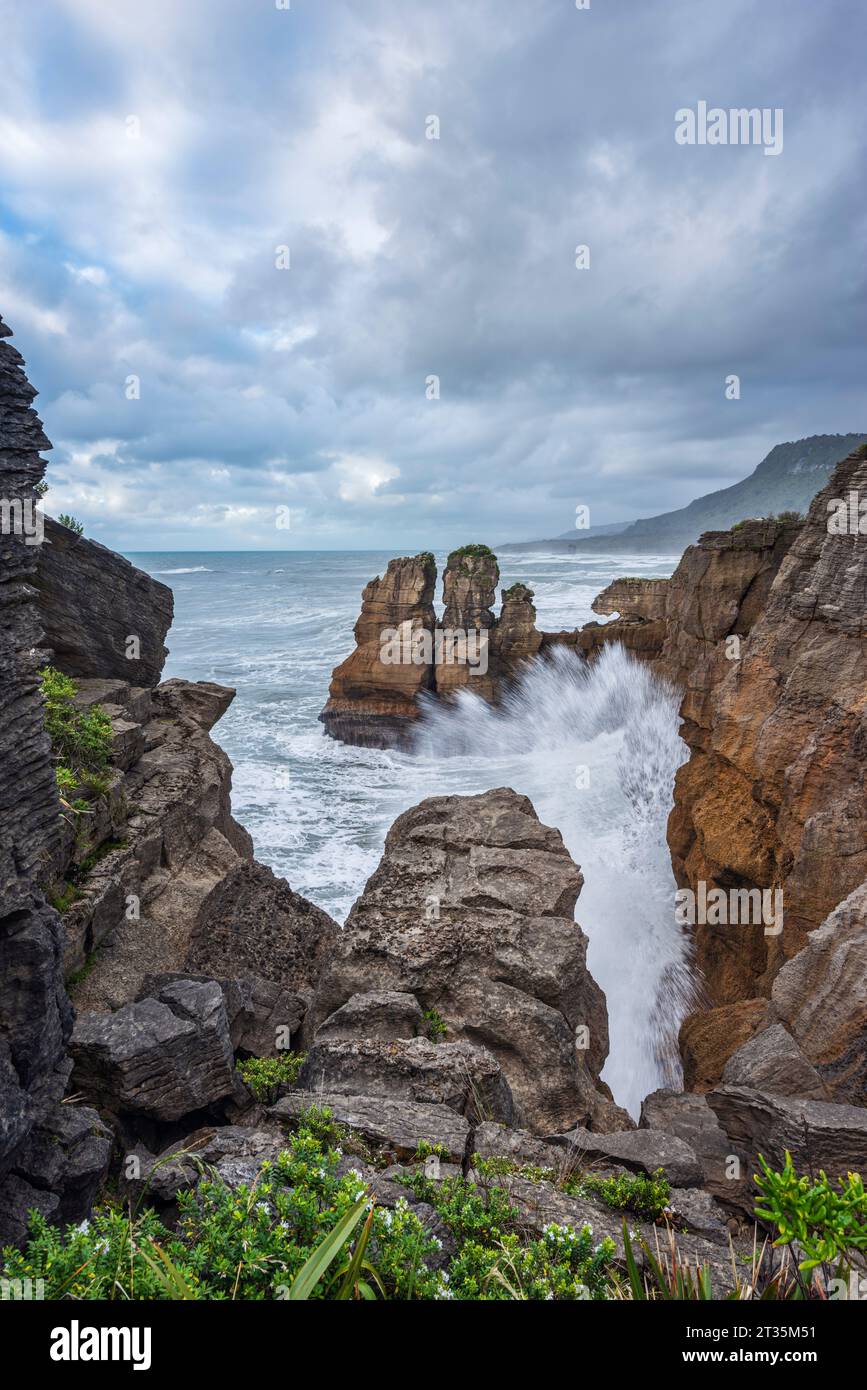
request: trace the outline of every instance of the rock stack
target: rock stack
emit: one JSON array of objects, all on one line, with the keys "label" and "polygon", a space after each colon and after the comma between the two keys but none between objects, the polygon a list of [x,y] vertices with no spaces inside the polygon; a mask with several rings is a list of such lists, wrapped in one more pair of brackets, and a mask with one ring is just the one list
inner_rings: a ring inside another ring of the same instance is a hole
[{"label": "rock stack", "polygon": [[333,672],[328,701],[320,717],[330,735],[344,742],[373,747],[402,746],[406,741],[410,727],[418,715],[417,695],[434,688],[433,636],[437,622],[433,604],[437,568],[432,555],[426,554],[389,561],[385,577],[372,579],[363,591],[361,613],[355,627],[356,650]]},{"label": "rock stack", "polygon": [[410,747],[423,707],[420,695],[450,700],[463,689],[495,705],[524,663],[540,651],[545,635],[536,630],[532,591],[520,583],[504,591],[500,618],[493,611],[499,574],[496,556],[484,545],[468,545],[450,553],[443,577],[444,615],[438,623],[433,606],[436,566],[430,554],[390,561],[385,577],[372,580],[362,593],[362,613],[355,627],[356,649],[333,673],[328,700],[320,716],[329,735],[345,743],[376,747]]}]

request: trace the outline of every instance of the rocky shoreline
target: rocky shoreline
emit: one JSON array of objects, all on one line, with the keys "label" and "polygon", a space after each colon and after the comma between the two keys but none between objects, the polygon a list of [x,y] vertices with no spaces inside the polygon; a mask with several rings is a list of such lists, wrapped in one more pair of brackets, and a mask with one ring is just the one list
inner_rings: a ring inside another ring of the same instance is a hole
[{"label": "rocky shoreline", "polygon": [[[754,1241],[752,1177],[760,1157],[831,1174],[867,1171],[867,801],[864,794],[867,574],[863,537],[828,534],[827,500],[867,488],[867,450],[844,460],[801,524],[756,520],[691,545],[670,580],[616,580],[593,604],[617,619],[568,633],[539,632],[530,589],[514,585],[496,615],[497,558],[482,545],[452,552],[444,576],[445,617],[436,621],[432,555],[398,559],[364,589],[354,652],[336,669],[322,718],[329,736],[374,747],[409,746],[423,698],[452,699],[465,687],[496,705],[527,662],[565,645],[586,661],[615,640],[678,687],[688,759],[678,773],[668,833],[674,871],[681,889],[783,890],[786,923],[778,936],[759,925],[696,924],[692,940],[707,999],[680,1029],[685,1089],[648,1095],[636,1125],[599,1078],[609,1048],[606,999],[586,967],[586,937],[573,918],[583,879],[556,829],[541,824],[529,800],[504,787],[473,797],[431,797],[397,818],[375,871],[342,928],[254,859],[249,834],[231,817],[231,764],[210,734],[235,692],[210,683],[160,680],[172,610],[170,591],[111,552],[49,521],[42,547],[2,536],[2,854],[0,880],[0,1246],[24,1243],[30,1209],[59,1225],[84,1221],[104,1188],[171,1213],[209,1167],[229,1188],[253,1184],[314,1104],[364,1142],[364,1157],[341,1157],[386,1210],[408,1201],[426,1230],[443,1235],[439,1210],[408,1181],[421,1169],[430,1184],[475,1180],[488,1162],[529,1234],[588,1224],[625,1260],[623,1219],[605,1203],[560,1181],[580,1168],[611,1179],[663,1173],[670,1190],[668,1216],[686,1260],[709,1270],[717,1296],[732,1287],[731,1239],[746,1259]],[[111,728],[108,767],[89,793],[60,801],[38,676],[47,664],[74,680],[76,709],[103,711]],[[31,505],[44,470],[45,440],[21,360],[0,320],[0,466],[5,496]],[[265,1099],[244,1082],[238,1061],[299,1054],[298,1074]],[[479,660],[436,661],[437,629],[461,634]],[[419,659],[381,661],[383,630],[407,637]],[[634,1231],[649,1244],[658,1228],[635,1217]]]}]

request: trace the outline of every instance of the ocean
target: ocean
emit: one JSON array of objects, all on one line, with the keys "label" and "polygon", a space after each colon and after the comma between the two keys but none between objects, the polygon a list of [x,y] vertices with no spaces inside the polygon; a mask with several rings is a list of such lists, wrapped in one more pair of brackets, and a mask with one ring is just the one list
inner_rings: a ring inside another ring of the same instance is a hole
[{"label": "ocean", "polygon": [[[505,784],[530,796],[541,819],[559,829],[586,879],[575,914],[589,938],[588,965],[608,998],[612,1050],[603,1075],[618,1101],[635,1113],[642,1097],[657,1085],[677,1083],[676,1051],[671,1044],[690,992],[684,938],[674,922],[672,877],[665,835],[674,773],[687,752],[677,734],[677,697],[617,647],[589,668],[564,651],[557,662],[534,666],[501,712],[468,694],[453,709],[431,708],[412,754],[348,748],[326,737],[317,717],[326,700],[331,671],[353,648],[353,631],[365,582],[384,571],[392,552],[258,552],[129,554],[128,559],[174,589],[175,613],[164,676],[215,681],[236,688],[236,700],[213,732],[234,763],[232,811],[253,837],[257,857],[342,923],[379,860],[386,832],[401,811],[430,795],[477,792]],[[534,589],[540,629],[570,629],[594,618],[590,602],[616,575],[664,576],[673,572],[678,555],[556,555],[521,553],[501,559],[501,586],[521,580]],[[446,556],[436,555],[440,577]]]}]

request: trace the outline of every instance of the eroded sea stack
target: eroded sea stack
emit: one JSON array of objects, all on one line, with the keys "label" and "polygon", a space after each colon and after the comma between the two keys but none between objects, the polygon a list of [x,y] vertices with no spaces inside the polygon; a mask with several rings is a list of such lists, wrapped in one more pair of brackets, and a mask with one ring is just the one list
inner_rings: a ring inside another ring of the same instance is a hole
[{"label": "eroded sea stack", "polygon": [[421,694],[448,700],[465,689],[494,704],[524,664],[540,650],[545,636],[536,629],[532,590],[519,583],[503,591],[500,617],[494,612],[499,571],[496,556],[484,545],[468,545],[450,553],[443,576],[444,617],[438,621],[434,606],[436,567],[432,554],[390,560],[385,576],[371,581],[362,592],[362,611],[355,628],[356,649],[333,673],[328,700],[320,716],[328,734],[344,743],[375,747],[409,747],[422,709]]}]

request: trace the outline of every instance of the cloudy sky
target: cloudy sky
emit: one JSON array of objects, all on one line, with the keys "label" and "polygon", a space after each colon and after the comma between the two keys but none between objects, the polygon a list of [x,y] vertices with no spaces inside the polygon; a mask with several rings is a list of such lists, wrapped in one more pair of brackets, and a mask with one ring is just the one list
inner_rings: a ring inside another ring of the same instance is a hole
[{"label": "cloudy sky", "polygon": [[[104,0],[0,0],[4,92],[0,120],[0,307],[27,362],[50,439],[48,510],[75,512],[91,535],[119,549],[409,548],[546,536],[567,530],[580,503],[598,524],[655,513],[746,475],[774,443],[815,432],[867,431],[865,316],[867,205],[864,74],[867,10],[861,0],[597,0],[581,11],[572,0],[290,0]],[[755,145],[678,145],[674,112],[702,101],[721,107],[783,108],[784,150],[774,158]],[[725,399],[727,375],[740,376],[740,400]],[[576,268],[576,245],[590,246],[590,268]]]}]

